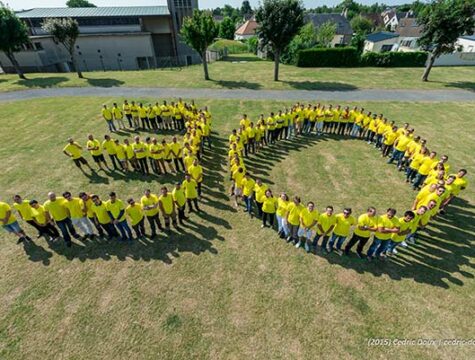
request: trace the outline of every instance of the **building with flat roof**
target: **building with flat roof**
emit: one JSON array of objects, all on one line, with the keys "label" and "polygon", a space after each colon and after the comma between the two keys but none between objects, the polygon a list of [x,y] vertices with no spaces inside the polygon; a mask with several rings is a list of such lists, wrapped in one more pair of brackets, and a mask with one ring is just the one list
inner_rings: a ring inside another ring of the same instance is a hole
[{"label": "building with flat roof", "polygon": [[[180,40],[179,33],[184,17],[190,15],[198,6],[197,0],[168,0],[167,5],[151,6],[122,7],[70,8],[37,8],[16,12],[17,16],[24,21],[28,28],[30,41],[21,51],[15,54],[22,69],[26,72],[67,72],[73,70],[69,55],[62,45],[55,42],[52,36],[42,29],[42,23],[47,18],[73,18],[78,22],[80,33],[76,43],[76,57],[79,68],[83,71],[136,70],[191,64],[201,62],[198,54]],[[6,72],[15,72],[5,54],[0,52],[0,64]]]}]

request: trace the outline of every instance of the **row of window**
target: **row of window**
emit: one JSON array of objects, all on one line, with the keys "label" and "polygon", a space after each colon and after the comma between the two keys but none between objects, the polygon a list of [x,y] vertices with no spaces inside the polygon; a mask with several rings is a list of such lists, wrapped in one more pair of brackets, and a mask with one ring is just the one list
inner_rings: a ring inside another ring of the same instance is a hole
[{"label": "row of window", "polygon": [[[139,25],[140,23],[139,17],[99,17],[95,18],[76,18],[77,22],[78,22],[79,26],[100,26],[123,25]],[[44,19],[31,19],[27,21],[27,24],[31,24],[34,27],[41,27]]]}]

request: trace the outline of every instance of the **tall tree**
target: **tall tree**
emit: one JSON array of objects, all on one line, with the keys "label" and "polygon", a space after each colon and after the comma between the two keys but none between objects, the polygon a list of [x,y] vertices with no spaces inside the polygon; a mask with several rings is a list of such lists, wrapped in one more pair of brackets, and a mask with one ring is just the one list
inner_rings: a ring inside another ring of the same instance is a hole
[{"label": "tall tree", "polygon": [[224,17],[224,18],[219,25],[219,37],[225,39],[230,39],[230,40],[234,39],[235,28],[235,24],[233,20],[229,17]]},{"label": "tall tree", "polygon": [[316,29],[316,35],[317,41],[321,46],[326,47],[331,47],[332,40],[334,39],[336,33],[337,25],[338,24],[328,21],[326,22]]},{"label": "tall tree", "polygon": [[91,3],[86,0],[69,0],[66,2],[66,6],[70,8],[89,7],[95,7],[97,6]]},{"label": "tall tree", "polygon": [[262,43],[271,47],[274,54],[274,81],[278,81],[279,77],[279,68],[280,56],[282,52],[287,46],[295,35],[297,34],[304,23],[304,10],[301,1],[297,0],[264,0],[261,6],[257,9],[256,16],[256,20],[259,24],[257,31],[258,36],[262,39]]},{"label": "tall tree", "polygon": [[204,75],[205,80],[210,80],[206,58],[206,51],[208,47],[218,35],[218,27],[214,21],[210,12],[202,10],[194,10],[192,17],[185,17],[181,30],[181,34],[185,42],[199,54],[203,63]]},{"label": "tall tree", "polygon": [[372,30],[374,26],[372,21],[360,15],[359,15],[352,18],[350,23],[353,31],[355,33],[364,35],[369,34]]},{"label": "tall tree", "polygon": [[248,0],[244,0],[242,3],[240,11],[241,12],[241,16],[244,17],[247,15],[251,15],[253,12],[252,8],[251,7],[250,3]]},{"label": "tall tree", "polygon": [[460,36],[472,33],[475,25],[475,0],[436,0],[423,9],[417,16],[417,20],[418,24],[422,25],[422,34],[418,41],[419,45],[430,50],[428,60],[422,77],[422,81],[428,81],[429,74],[436,58],[445,53],[452,53],[455,49],[455,43]]},{"label": "tall tree", "polygon": [[53,36],[54,40],[62,44],[70,56],[70,59],[73,66],[73,70],[76,71],[79,78],[83,78],[82,72],[80,70],[77,64],[75,53],[75,44],[77,39],[79,35],[79,26],[76,20],[69,18],[48,18],[50,19],[45,19],[42,25],[42,28]]},{"label": "tall tree", "polygon": [[29,43],[28,33],[26,25],[17,17],[13,11],[6,7],[0,1],[0,51],[4,52],[12,64],[19,77],[22,79],[26,79],[15,57],[14,53],[20,51],[22,45]]}]

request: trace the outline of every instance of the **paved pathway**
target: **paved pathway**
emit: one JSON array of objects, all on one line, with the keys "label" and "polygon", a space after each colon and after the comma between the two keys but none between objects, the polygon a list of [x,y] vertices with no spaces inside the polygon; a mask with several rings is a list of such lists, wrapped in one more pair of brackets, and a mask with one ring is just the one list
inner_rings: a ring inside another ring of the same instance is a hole
[{"label": "paved pathway", "polygon": [[179,97],[188,98],[236,99],[241,100],[303,100],[308,101],[312,100],[357,101],[424,101],[431,102],[454,101],[475,101],[475,92],[466,90],[412,90],[368,89],[341,91],[297,90],[268,90],[230,89],[152,88],[116,87],[107,88],[101,87],[79,87],[77,88],[68,88],[34,89],[0,93],[0,101],[29,100],[28,99],[68,96],[126,97],[133,98],[142,97],[165,98],[175,98]]}]

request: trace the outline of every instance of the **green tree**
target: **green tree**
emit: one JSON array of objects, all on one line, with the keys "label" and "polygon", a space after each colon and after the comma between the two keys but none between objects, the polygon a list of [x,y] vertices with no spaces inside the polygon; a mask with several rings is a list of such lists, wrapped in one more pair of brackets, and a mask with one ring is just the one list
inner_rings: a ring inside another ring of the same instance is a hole
[{"label": "green tree", "polygon": [[76,71],[79,78],[83,78],[82,72],[80,70],[76,60],[75,53],[75,44],[77,39],[79,35],[79,26],[76,20],[69,18],[49,18],[45,19],[42,25],[43,30],[49,33],[53,36],[54,40],[62,44],[65,48],[69,55],[74,71]]},{"label": "green tree", "polygon": [[252,53],[256,55],[257,54],[258,44],[258,40],[257,36],[253,36],[249,38],[248,38],[246,42],[248,50],[248,52]]},{"label": "green tree", "polygon": [[225,39],[230,39],[230,40],[234,39],[235,28],[235,24],[233,20],[229,17],[225,17],[221,22],[219,25],[219,37]]},{"label": "green tree", "polygon": [[95,7],[97,6],[91,3],[86,0],[69,0],[66,2],[66,6],[70,8],[89,7]]},{"label": "green tree", "polygon": [[430,4],[420,12],[417,18],[417,22],[422,26],[422,34],[417,43],[424,48],[431,49],[421,81],[427,81],[432,67],[436,58],[445,53],[452,53],[455,49],[455,43],[459,37],[465,34],[471,34],[475,25],[475,0],[436,0]]},{"label": "green tree", "polygon": [[353,18],[350,23],[354,33],[361,34],[365,35],[370,33],[374,27],[372,21],[360,15],[358,15]]},{"label": "green tree", "polygon": [[284,51],[281,56],[281,62],[288,64],[295,64],[297,60],[297,55],[300,50],[306,49],[314,47],[317,43],[317,35],[315,27],[311,21],[302,27],[297,35],[294,36],[294,37]]},{"label": "green tree", "polygon": [[246,17],[244,16],[249,15],[253,14],[253,10],[252,9],[249,1],[248,0],[244,0],[242,3],[240,11],[242,17]]},{"label": "green tree", "polygon": [[279,75],[279,68],[280,56],[282,52],[287,46],[303,25],[304,21],[304,10],[302,4],[299,0],[264,0],[261,6],[257,9],[256,16],[256,20],[259,24],[257,31],[259,37],[264,45],[269,45],[273,51],[274,57],[274,81],[278,81]]},{"label": "green tree", "polygon": [[194,10],[192,17],[185,17],[181,31],[181,34],[185,42],[199,54],[203,63],[204,75],[205,80],[210,80],[206,58],[206,51],[208,47],[218,35],[218,27],[214,21],[210,12],[202,10]]},{"label": "green tree", "polygon": [[331,47],[331,43],[336,34],[337,24],[329,21],[327,21],[327,22],[321,25],[316,31],[316,37],[317,41],[321,46],[326,47]]},{"label": "green tree", "polygon": [[22,45],[29,43],[27,28],[25,24],[17,17],[13,11],[5,7],[0,1],[0,51],[3,51],[10,61],[15,69],[16,72],[21,79],[26,79],[15,57],[14,53],[20,51]]}]

